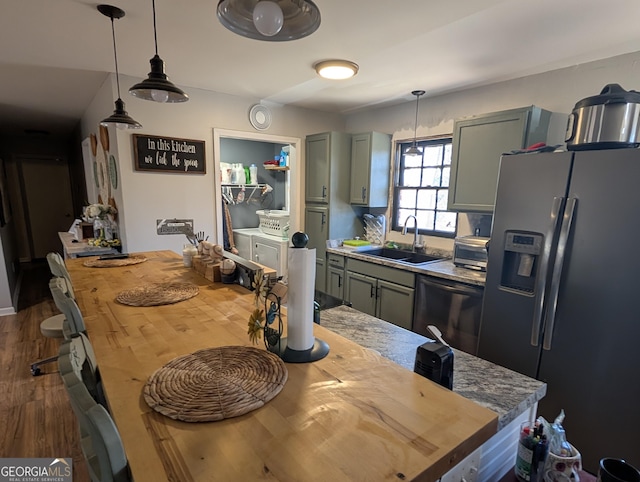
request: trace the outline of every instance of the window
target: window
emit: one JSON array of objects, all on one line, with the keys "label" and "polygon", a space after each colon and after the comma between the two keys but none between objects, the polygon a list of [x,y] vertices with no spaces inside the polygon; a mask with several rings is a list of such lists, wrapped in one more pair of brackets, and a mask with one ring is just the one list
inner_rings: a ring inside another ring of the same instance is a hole
[{"label": "window", "polygon": [[[405,154],[406,149],[411,146],[411,142],[397,144],[398,169],[395,177],[392,228],[396,230],[401,230],[409,216],[413,215],[417,218],[418,233],[428,235],[452,238],[456,236],[457,220],[457,213],[447,211],[447,202],[451,163],[452,141],[450,137],[420,141],[416,145],[423,150],[421,155],[409,155]],[[413,229],[413,220],[409,220],[408,226]]]}]

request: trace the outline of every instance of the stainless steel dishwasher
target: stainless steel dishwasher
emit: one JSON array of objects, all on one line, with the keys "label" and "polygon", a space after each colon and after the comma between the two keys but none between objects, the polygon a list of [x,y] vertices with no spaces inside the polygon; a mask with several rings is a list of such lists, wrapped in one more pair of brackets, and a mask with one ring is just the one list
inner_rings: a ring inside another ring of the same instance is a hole
[{"label": "stainless steel dishwasher", "polygon": [[416,281],[415,304],[412,331],[431,338],[434,338],[427,329],[427,325],[435,325],[442,333],[445,340],[453,347],[476,356],[477,352],[483,293],[483,287],[475,286],[426,275],[418,275]]}]

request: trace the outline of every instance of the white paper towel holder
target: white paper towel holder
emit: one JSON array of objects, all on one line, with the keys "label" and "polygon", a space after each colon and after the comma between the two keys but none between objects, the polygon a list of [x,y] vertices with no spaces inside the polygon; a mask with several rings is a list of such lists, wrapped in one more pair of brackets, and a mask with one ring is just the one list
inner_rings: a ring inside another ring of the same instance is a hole
[{"label": "white paper towel holder", "polygon": [[[290,348],[287,343],[287,337],[283,337],[279,343],[270,349],[280,357],[283,361],[293,363],[303,363],[316,361],[326,357],[329,352],[329,345],[324,341],[314,337],[313,343],[310,348],[302,350],[298,350]],[[305,233],[297,232],[291,237],[293,248],[306,248],[308,241],[308,237]],[[313,326],[313,311],[305,319]],[[287,320],[288,330],[289,328],[289,314],[293,314],[288,309]],[[289,289],[289,296],[291,296],[292,285]],[[315,260],[313,266],[315,269]],[[310,297],[313,298],[313,292]]]}]

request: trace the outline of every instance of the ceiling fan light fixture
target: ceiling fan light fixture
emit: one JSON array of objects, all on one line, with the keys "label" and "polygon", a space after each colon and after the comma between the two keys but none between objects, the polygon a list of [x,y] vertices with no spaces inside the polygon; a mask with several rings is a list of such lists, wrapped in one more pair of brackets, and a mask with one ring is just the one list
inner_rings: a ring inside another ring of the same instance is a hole
[{"label": "ceiling fan light fixture", "polygon": [[174,103],[185,102],[189,100],[188,95],[169,80],[164,70],[164,62],[158,54],[156,18],[155,0],[152,0],[153,20],[155,55],[150,61],[151,69],[147,78],[141,82],[136,84],[129,89],[129,93],[133,96],[140,99],[163,103]]},{"label": "ceiling fan light fixture", "polygon": [[353,62],[345,60],[327,60],[319,62],[314,65],[314,69],[319,76],[326,79],[337,80],[342,80],[350,78],[356,75],[359,70],[359,66]]},{"label": "ceiling fan light fixture", "polygon": [[221,24],[229,30],[241,36],[252,39],[267,41],[288,41],[303,38],[313,33],[318,29],[321,19],[319,9],[312,0],[220,0],[217,6],[216,13]]},{"label": "ceiling fan light fixture", "polygon": [[262,0],[254,7],[253,14],[253,22],[255,27],[262,35],[270,37],[275,35],[282,29],[284,17],[281,7],[275,2],[267,0]]},{"label": "ceiling fan light fixture", "polygon": [[100,13],[110,18],[111,22],[114,54],[118,97],[115,103],[115,109],[112,115],[102,120],[100,124],[104,126],[114,126],[120,129],[140,129],[142,125],[129,116],[125,109],[125,105],[120,96],[119,75],[117,57],[116,40],[115,36],[114,19],[119,19],[125,16],[125,12],[120,8],[109,5],[101,4],[96,7]]},{"label": "ceiling fan light fixture", "polygon": [[416,105],[414,131],[414,138],[413,142],[411,146],[405,150],[405,155],[422,155],[423,152],[422,149],[417,146],[417,132],[418,114],[419,100],[420,96],[425,94],[425,90],[415,90],[410,93],[416,97]]}]

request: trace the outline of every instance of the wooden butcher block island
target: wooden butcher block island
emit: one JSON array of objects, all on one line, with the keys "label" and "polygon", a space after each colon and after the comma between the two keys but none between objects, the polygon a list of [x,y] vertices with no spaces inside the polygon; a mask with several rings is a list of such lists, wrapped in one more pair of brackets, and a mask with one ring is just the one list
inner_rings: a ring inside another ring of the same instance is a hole
[{"label": "wooden butcher block island", "polygon": [[[288,377],[281,391],[263,406],[240,416],[212,422],[186,422],[172,419],[149,408],[143,395],[144,385],[154,372],[175,358],[213,347],[252,345],[247,334],[247,323],[254,306],[254,294],[241,286],[210,282],[183,265],[181,257],[170,251],[140,253],[148,260],[137,265],[103,268],[85,267],[82,259],[67,260],[77,298],[98,361],[110,409],[122,438],[135,481],[238,481],[261,480],[296,481],[360,480],[365,481],[436,480],[497,432],[497,414],[430,381],[320,326],[314,326],[314,335],[330,344],[328,357],[312,363],[286,364]],[[151,307],[123,305],[114,300],[119,293],[148,283],[194,283],[200,290],[196,296],[177,303]]]}]

